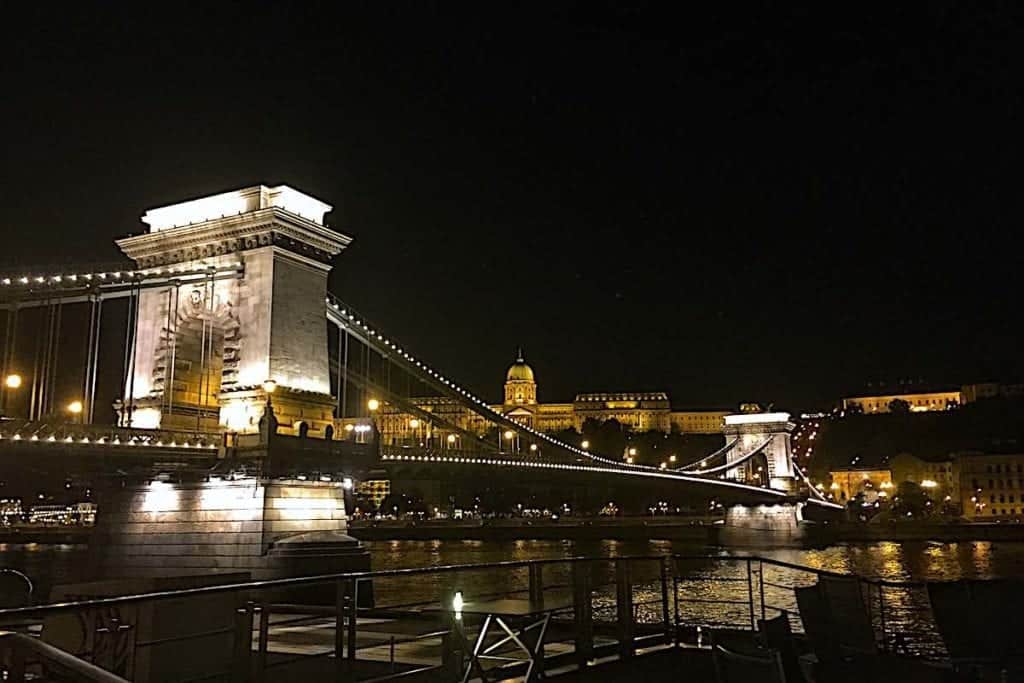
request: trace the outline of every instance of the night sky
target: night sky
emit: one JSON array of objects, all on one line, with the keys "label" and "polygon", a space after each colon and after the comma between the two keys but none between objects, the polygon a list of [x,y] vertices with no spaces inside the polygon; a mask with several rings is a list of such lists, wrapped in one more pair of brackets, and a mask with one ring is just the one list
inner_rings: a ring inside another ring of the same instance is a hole
[{"label": "night sky", "polygon": [[540,400],[569,400],[576,391],[666,389],[679,406],[709,407],[756,400],[799,411],[876,381],[912,378],[943,384],[1021,377],[1021,148],[1024,21],[1013,5],[983,11],[957,2],[872,10],[859,3],[810,11],[743,3],[726,10],[622,4],[278,3],[272,5],[175,3],[166,11],[140,6],[130,15],[84,3],[72,9],[47,4],[6,24],[3,46],[2,266],[110,260],[119,256],[111,240],[143,230],[138,218],[147,208],[254,184],[287,183],[334,204],[328,223],[357,239],[337,261],[330,288],[424,358],[494,401],[518,344],[538,373]]}]

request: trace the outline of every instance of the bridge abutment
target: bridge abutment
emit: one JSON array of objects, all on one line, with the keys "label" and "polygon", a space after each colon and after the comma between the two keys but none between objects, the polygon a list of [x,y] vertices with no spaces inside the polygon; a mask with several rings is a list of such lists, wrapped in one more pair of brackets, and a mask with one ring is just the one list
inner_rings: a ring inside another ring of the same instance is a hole
[{"label": "bridge abutment", "polygon": [[93,558],[102,577],[159,577],[248,572],[254,580],[369,569],[369,555],[359,542],[346,534],[347,518],[343,488],[336,482],[246,479],[232,481],[227,479],[187,483],[157,481],[105,491],[92,541]]},{"label": "bridge abutment", "polygon": [[719,539],[723,545],[729,545],[753,547],[774,547],[801,546],[808,541],[808,529],[802,514],[803,502],[785,502],[781,503],[749,505],[732,505],[726,509],[725,520]]}]

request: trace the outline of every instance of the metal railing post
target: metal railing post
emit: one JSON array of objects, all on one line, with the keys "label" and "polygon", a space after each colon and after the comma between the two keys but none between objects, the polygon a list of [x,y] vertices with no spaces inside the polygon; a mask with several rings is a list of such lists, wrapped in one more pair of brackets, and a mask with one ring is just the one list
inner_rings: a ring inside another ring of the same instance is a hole
[{"label": "metal railing post", "polygon": [[236,610],[235,617],[235,652],[233,668],[233,679],[240,683],[250,680],[252,676],[252,663],[251,659],[252,647],[252,635],[254,619],[254,605],[253,601],[248,601],[245,606]]},{"label": "metal railing post", "polygon": [[634,622],[631,569],[629,560],[621,559],[614,559],[615,565],[616,587],[616,600],[620,659],[628,659],[632,657],[635,651],[634,634]]},{"label": "metal railing post", "polygon": [[528,566],[529,578],[529,598],[531,602],[542,607],[544,602],[543,567],[541,564],[531,564]]},{"label": "metal railing post", "polygon": [[358,587],[358,579],[352,580],[346,580],[346,591],[348,608],[347,637],[346,658],[348,663],[347,670],[350,680],[354,681],[356,677],[355,670],[357,648],[356,650]]},{"label": "metal railing post", "polygon": [[761,619],[762,621],[766,619],[766,604],[764,586],[764,565],[763,560],[758,559],[759,567],[758,573],[759,581],[760,605]]},{"label": "metal railing post", "polygon": [[883,653],[888,651],[888,638],[886,630],[886,624],[884,598],[883,587],[880,582],[878,585],[879,609],[879,613],[881,633],[882,649]]},{"label": "metal railing post", "polygon": [[592,590],[592,563],[585,560],[572,563],[572,580],[575,641],[575,652],[580,670],[585,669],[592,655],[593,647],[593,610],[591,594]]},{"label": "metal railing post", "polygon": [[345,614],[345,602],[346,594],[344,581],[340,580],[335,582],[336,591],[335,610],[335,628],[334,641],[335,671],[337,680],[343,680],[345,673],[344,640],[345,628],[344,620]]},{"label": "metal railing post", "polygon": [[258,640],[257,665],[258,669],[256,679],[262,681],[265,679],[267,667],[270,618],[270,605],[266,602],[261,602],[259,609],[260,614]]},{"label": "metal railing post", "polygon": [[754,603],[753,588],[752,565],[752,561],[748,558],[746,561],[747,575],[748,597],[750,622],[752,631],[756,631],[757,628]]},{"label": "metal railing post", "polygon": [[672,626],[669,608],[669,558],[663,557],[660,561],[660,572],[663,627],[666,642],[674,642],[674,630]]},{"label": "metal railing post", "polygon": [[0,664],[7,662],[9,666],[6,672],[6,676],[3,680],[12,683],[23,683],[25,679],[25,653],[15,644],[12,641],[9,647],[0,647]]},{"label": "metal railing post", "polygon": [[673,644],[677,647],[680,643],[680,616],[681,618],[679,600],[679,580],[677,575],[673,573],[672,581],[673,585],[674,626],[673,631]]}]

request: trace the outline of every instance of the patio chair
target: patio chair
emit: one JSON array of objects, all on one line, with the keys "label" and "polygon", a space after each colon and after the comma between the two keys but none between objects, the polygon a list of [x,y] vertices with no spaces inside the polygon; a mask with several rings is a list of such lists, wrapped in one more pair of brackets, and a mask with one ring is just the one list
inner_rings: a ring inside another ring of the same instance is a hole
[{"label": "patio chair", "polygon": [[717,683],[748,683],[753,680],[762,683],[786,683],[786,678],[778,650],[764,649],[756,653],[741,653],[732,651],[721,645],[715,645],[712,650]]}]

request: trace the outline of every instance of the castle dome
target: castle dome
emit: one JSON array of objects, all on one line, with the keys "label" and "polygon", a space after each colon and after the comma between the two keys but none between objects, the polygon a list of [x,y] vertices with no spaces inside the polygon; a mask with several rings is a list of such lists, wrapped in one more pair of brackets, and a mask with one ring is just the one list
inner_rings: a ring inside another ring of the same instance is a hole
[{"label": "castle dome", "polygon": [[525,361],[521,350],[519,350],[516,361],[508,368],[506,379],[509,382],[535,382],[534,372],[530,366]]}]

